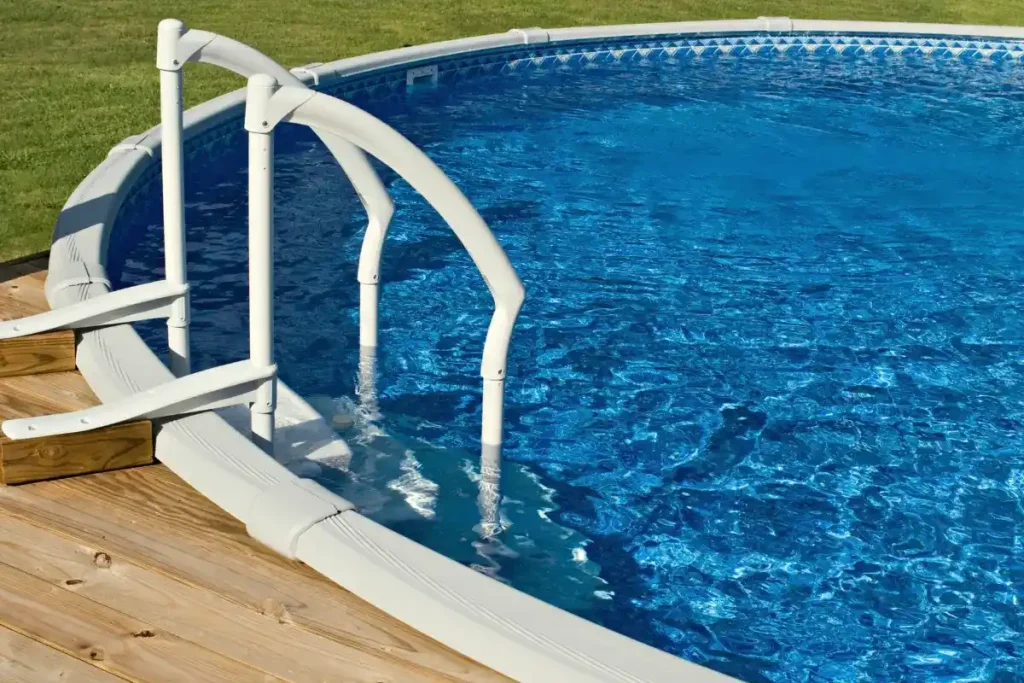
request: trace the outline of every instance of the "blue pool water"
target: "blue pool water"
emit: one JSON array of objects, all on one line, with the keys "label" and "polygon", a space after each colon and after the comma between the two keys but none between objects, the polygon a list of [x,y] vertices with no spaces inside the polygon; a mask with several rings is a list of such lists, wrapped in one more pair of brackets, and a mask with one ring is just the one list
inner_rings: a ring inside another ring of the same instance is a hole
[{"label": "blue pool water", "polygon": [[[620,632],[749,681],[1024,681],[1024,138],[1024,66],[924,60],[806,56],[697,60],[521,74],[414,91],[404,101],[369,107],[420,146],[454,179],[493,227],[526,285],[528,295],[510,358],[501,534],[483,535],[476,497],[480,401],[479,358],[491,305],[482,281],[451,233],[408,186],[385,173],[398,210],[384,255],[380,362],[375,401],[359,401],[355,268],[365,218],[328,154],[306,131],[288,128],[277,136],[277,345],[282,377],[333,420],[356,451],[346,470],[326,468],[323,481],[360,499],[366,513],[464,563]],[[240,134],[215,158],[189,166],[189,268],[195,283],[194,347],[201,367],[246,357],[245,142]],[[159,188],[122,222],[134,243],[119,274],[125,284],[151,280],[160,272]],[[155,347],[165,343],[159,325],[141,326]]]}]

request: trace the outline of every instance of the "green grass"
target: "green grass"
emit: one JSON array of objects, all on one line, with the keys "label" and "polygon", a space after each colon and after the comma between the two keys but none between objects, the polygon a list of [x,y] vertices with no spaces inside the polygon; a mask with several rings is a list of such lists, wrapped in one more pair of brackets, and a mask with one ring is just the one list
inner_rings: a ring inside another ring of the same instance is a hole
[{"label": "green grass", "polygon": [[[0,82],[5,87],[0,102],[0,261],[47,248],[56,215],[73,188],[105,156],[111,145],[158,122],[158,76],[154,66],[155,30],[158,20],[173,15],[190,25],[222,33],[252,44],[287,66],[322,61],[407,45],[506,30],[512,27],[543,27],[783,15],[808,18],[837,18],[1024,25],[1024,3],[1020,0],[854,0],[836,4],[812,0],[407,0],[179,0],[158,3],[144,0],[0,0]],[[200,65],[189,71],[186,100],[193,104],[242,85],[240,78]]]}]

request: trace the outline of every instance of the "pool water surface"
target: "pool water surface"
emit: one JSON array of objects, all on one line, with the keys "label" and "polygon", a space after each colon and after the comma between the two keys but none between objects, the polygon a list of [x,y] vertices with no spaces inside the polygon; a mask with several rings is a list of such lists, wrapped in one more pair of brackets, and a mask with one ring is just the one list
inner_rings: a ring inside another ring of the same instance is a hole
[{"label": "pool water surface", "polygon": [[[329,154],[307,131],[285,126],[277,141],[276,343],[281,377],[331,419],[356,452],[345,470],[327,467],[322,480],[357,499],[368,515],[462,563],[643,642],[749,681],[1024,681],[1024,154],[1024,66],[896,57],[774,56],[601,66],[494,77],[413,91],[401,101],[367,107],[425,150],[465,193],[494,230],[527,287],[527,300],[511,346],[500,533],[489,534],[478,509],[479,363],[491,305],[484,283],[451,232],[407,184],[382,171],[398,209],[383,254],[380,353],[374,396],[359,397],[356,265],[366,217]],[[186,168],[194,354],[200,368],[247,356],[245,138],[239,133],[219,155]],[[151,200],[121,219],[134,242],[116,274],[124,285],[153,280],[162,272],[158,184]],[[167,344],[159,323],[139,326],[155,349]]]}]

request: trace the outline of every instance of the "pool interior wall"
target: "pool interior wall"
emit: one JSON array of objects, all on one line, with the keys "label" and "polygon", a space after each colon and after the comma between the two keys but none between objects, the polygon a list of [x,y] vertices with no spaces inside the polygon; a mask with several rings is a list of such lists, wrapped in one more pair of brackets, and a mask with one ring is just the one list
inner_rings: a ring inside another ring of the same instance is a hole
[{"label": "pool interior wall", "polygon": [[[481,209],[523,275],[530,297],[513,348],[503,534],[492,540],[479,534],[472,448],[477,409],[475,370],[487,307],[480,281],[447,232],[404,186],[389,182],[400,212],[385,252],[381,372],[377,401],[360,405],[353,387],[357,361],[355,261],[363,222],[358,205],[327,155],[303,133],[285,133],[279,142],[279,347],[283,377],[319,406],[357,448],[353,471],[331,482],[393,528],[525,590],[651,644],[749,680],[804,680],[808,669],[831,681],[901,675],[911,681],[1020,675],[1021,626],[1014,610],[1020,576],[1021,483],[1017,295],[1020,167],[1004,153],[1020,143],[1020,45],[1015,42],[836,36],[656,38],[486,53],[443,63],[440,89],[406,87],[403,68],[323,86],[377,113],[426,150]],[[244,356],[244,140],[235,121],[211,132],[190,150],[190,276],[196,280],[194,347],[199,368]],[[116,224],[124,269],[111,272],[125,284],[153,278],[158,268],[158,176],[150,174]],[[482,331],[464,343],[446,333],[457,327]],[[143,330],[155,349],[164,345],[158,327]],[[617,132],[627,125],[635,132],[625,145]]]}]

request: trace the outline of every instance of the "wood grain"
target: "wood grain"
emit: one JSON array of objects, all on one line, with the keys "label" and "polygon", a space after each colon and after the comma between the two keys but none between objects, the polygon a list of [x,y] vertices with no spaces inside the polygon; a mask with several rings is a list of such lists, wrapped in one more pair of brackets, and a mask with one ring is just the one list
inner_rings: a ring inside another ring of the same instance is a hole
[{"label": "wood grain", "polygon": [[133,562],[103,546],[83,545],[5,513],[0,508],[0,537],[5,561],[18,569],[84,597],[151,624],[162,631],[188,638],[190,634],[202,633],[203,646],[245,662],[251,666],[296,683],[317,683],[324,680],[363,683],[403,682],[417,679],[415,671],[396,670],[391,675],[380,670],[375,657],[293,625],[284,615],[263,615],[204,589]]},{"label": "wood grain", "polygon": [[84,432],[19,440],[0,437],[0,484],[13,485],[151,464],[154,460],[152,425],[147,419]]},{"label": "wood grain", "polygon": [[[53,680],[109,681],[113,678],[137,681],[259,681],[263,680],[383,682],[458,681],[478,683],[509,680],[464,657],[357,598],[299,562],[283,559],[250,538],[242,526],[161,465],[152,466],[0,488],[0,681],[45,680],[64,671],[78,675]],[[59,372],[0,378],[0,420],[77,410],[100,403],[78,372]],[[44,294],[45,259],[0,265],[0,318],[19,317],[48,309]]]},{"label": "wood grain", "polygon": [[0,627],[0,681],[7,683],[122,683],[124,679],[51,648],[28,637],[4,627]]},{"label": "wood grain", "polygon": [[239,662],[157,629],[152,625],[132,618],[0,562],[0,625],[107,671],[132,680],[175,683],[186,681],[280,681]]},{"label": "wood grain", "polygon": [[76,368],[75,333],[70,330],[58,330],[19,338],[0,339],[0,377],[5,377],[55,372],[70,371]]},{"label": "wood grain", "polygon": [[0,319],[14,319],[49,310],[44,291],[47,263],[45,258],[38,258],[0,265]]},{"label": "wood grain", "polygon": [[358,662],[359,653],[370,656],[382,680],[435,681],[508,681],[504,677],[430,639],[337,586],[299,562],[286,560],[251,539],[241,525],[160,465],[35,484],[29,487],[0,489],[0,510],[75,538],[81,543],[104,548],[117,562],[118,558],[194,585],[255,612],[267,615],[331,640],[353,653],[347,656]]},{"label": "wood grain", "polygon": [[[21,338],[0,340],[0,377],[70,371],[75,369],[75,336],[72,330],[60,330]],[[0,320],[13,320],[49,310],[44,291],[46,260],[40,256],[23,261],[0,265]]]},{"label": "wood grain", "polygon": [[86,381],[79,372],[62,372],[43,375],[31,375],[18,377],[0,378],[0,421],[10,419],[62,412],[70,412],[98,405],[100,401],[91,390]]}]

